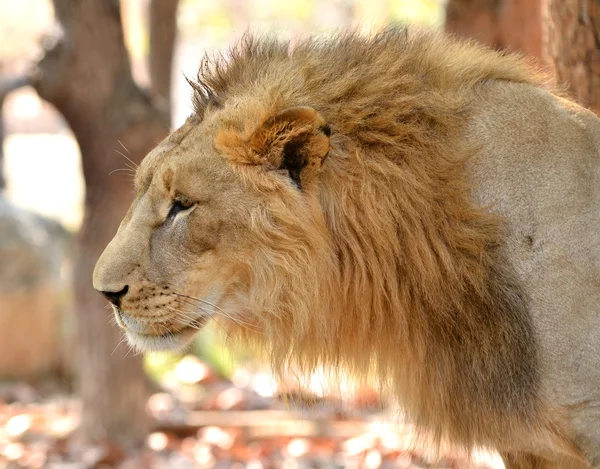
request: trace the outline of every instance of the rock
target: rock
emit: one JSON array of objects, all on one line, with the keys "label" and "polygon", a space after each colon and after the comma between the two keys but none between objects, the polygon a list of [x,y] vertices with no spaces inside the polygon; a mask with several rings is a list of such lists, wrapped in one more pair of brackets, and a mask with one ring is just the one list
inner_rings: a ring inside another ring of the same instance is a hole
[{"label": "rock", "polygon": [[0,195],[0,377],[29,378],[57,367],[61,357],[61,311],[65,306],[65,282],[62,270],[71,236],[59,223],[19,208]]}]

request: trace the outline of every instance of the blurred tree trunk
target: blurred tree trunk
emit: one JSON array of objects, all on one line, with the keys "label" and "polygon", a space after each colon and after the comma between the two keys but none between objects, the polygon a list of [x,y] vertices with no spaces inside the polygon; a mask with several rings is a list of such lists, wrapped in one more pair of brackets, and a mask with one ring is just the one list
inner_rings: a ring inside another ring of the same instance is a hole
[{"label": "blurred tree trunk", "polygon": [[176,16],[179,0],[151,0],[149,20],[150,38],[149,70],[152,89],[157,97],[157,104],[164,114],[167,123],[171,124],[171,85],[173,54],[177,29]]},{"label": "blurred tree trunk", "polygon": [[84,220],[78,240],[74,272],[75,305],[78,316],[78,387],[83,403],[82,423],[79,436],[88,443],[110,439],[126,445],[139,442],[147,431],[148,419],[145,412],[148,384],[142,369],[142,356],[126,357],[126,346],[118,346],[122,333],[109,323],[112,312],[106,308],[106,301],[92,289],[92,273],[95,262],[115,232],[131,201],[132,195],[132,179],[118,172],[109,177],[112,170],[130,165],[127,159],[137,163],[168,131],[162,116],[145,93],[136,86],[132,78],[128,56],[123,39],[118,0],[53,0],[56,17],[62,28],[62,34],[47,51],[39,63],[35,86],[40,96],[55,105],[65,118],[73,131],[80,147],[86,188]]},{"label": "blurred tree trunk", "polygon": [[542,10],[542,0],[447,0],[445,30],[463,37],[474,38],[483,43],[498,49],[506,49],[512,51],[519,51],[542,60],[542,31],[543,27]]},{"label": "blurred tree trunk", "polygon": [[548,0],[545,37],[545,46],[546,60],[553,67],[558,84],[567,85],[572,96],[582,105],[600,114],[600,5],[597,0]]}]

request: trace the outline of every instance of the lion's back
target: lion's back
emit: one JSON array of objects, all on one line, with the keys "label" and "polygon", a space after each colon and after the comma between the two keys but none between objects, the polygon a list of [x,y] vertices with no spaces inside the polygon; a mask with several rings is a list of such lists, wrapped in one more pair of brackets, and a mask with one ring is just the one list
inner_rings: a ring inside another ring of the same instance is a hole
[{"label": "lion's back", "polygon": [[[507,221],[507,253],[528,295],[540,349],[540,359],[543,371],[543,387],[551,402],[568,409],[569,419],[582,429],[600,434],[600,428],[584,402],[600,404],[600,262],[600,121],[595,115],[573,103],[531,86],[504,82],[486,84],[480,91],[474,105],[474,113],[469,132],[470,139],[482,146],[470,169],[475,198],[483,205],[489,205]],[[600,448],[588,448],[592,452],[600,452]]]}]

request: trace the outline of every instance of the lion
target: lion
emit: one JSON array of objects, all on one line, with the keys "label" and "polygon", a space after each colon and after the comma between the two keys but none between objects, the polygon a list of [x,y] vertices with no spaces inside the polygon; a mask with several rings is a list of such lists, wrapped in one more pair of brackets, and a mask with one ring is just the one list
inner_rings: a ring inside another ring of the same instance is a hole
[{"label": "lion", "polygon": [[223,57],[204,60],[194,87],[194,111],[184,124],[149,153],[136,172],[134,202],[95,268],[93,284],[113,303],[116,321],[140,350],[181,349],[209,319],[226,320],[232,335],[267,348],[275,370],[293,364],[307,371],[321,366],[375,379],[395,396],[418,429],[467,449],[486,447],[499,450],[507,467],[600,467],[600,121],[591,113],[551,90],[547,79],[520,58],[430,32],[391,28],[371,36],[349,33],[326,39],[305,39],[292,42],[246,36]]}]

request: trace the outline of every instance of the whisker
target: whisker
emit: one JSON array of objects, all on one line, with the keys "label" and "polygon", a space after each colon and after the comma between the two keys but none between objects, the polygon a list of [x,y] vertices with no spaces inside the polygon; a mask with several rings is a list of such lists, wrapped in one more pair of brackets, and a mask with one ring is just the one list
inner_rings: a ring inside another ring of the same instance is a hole
[{"label": "whisker", "polygon": [[[129,346],[129,351],[126,355],[125,358],[133,357],[144,354],[143,353],[143,350],[141,350],[134,346],[128,342],[127,341],[128,348]],[[131,351],[131,355],[129,354]]]},{"label": "whisker", "polygon": [[182,294],[177,292],[173,292],[172,294],[173,294],[180,297],[186,298],[203,303],[204,304],[216,309],[216,310],[225,315],[227,315],[227,313],[219,307],[216,305],[206,300]]},{"label": "whisker", "polygon": [[[231,320],[240,326],[245,328],[251,331],[258,333],[258,330],[254,326],[254,325],[232,315],[208,301],[186,295],[175,292],[173,292],[172,296],[174,295],[178,297],[188,298],[189,299],[200,302],[204,304],[212,307],[216,309],[225,317]],[[187,304],[196,307],[200,307],[200,305],[192,304],[188,301]],[[181,302],[185,301],[180,299]]]},{"label": "whisker", "polygon": [[135,171],[133,169],[129,168],[118,168],[113,170],[107,175],[110,176],[114,173],[120,172],[124,172],[128,174],[135,175]]},{"label": "whisker", "polygon": [[126,155],[120,151],[116,149],[115,150],[116,152],[123,157],[133,165],[133,168],[128,165],[127,166],[135,170],[138,168],[138,165]]},{"label": "whisker", "polygon": [[132,166],[127,163],[124,163],[127,168],[131,170],[134,174],[138,171],[137,170],[136,168]]},{"label": "whisker", "polygon": [[[177,296],[176,301],[183,303],[183,304],[191,306],[195,308],[199,306],[195,303],[187,299],[178,297]],[[173,296],[175,295],[170,295]]]},{"label": "whisker", "polygon": [[116,171],[126,171],[135,174],[136,170],[129,165],[125,164],[125,167],[115,169],[110,173],[109,174]]},{"label": "whisker", "polygon": [[[181,302],[185,305],[191,306],[194,310],[198,310],[203,313],[208,314],[210,314],[210,311],[207,311],[204,307],[204,305],[200,304],[193,303],[193,302],[186,299],[178,298],[177,297],[177,301]],[[196,311],[189,310],[191,311],[187,311],[187,313],[192,313],[192,314]],[[226,312],[223,311],[222,314],[227,316],[229,317]],[[192,319],[193,320],[194,319],[190,317],[190,319]]]},{"label": "whisker", "polygon": [[131,153],[119,139],[117,139],[118,142],[123,148],[127,153],[131,155]]},{"label": "whisker", "polygon": [[214,322],[218,327],[222,329],[225,334],[225,341],[233,343],[233,337],[231,336],[231,332],[226,329],[218,320],[217,317],[214,321]]},{"label": "whisker", "polygon": [[[197,319],[191,318],[186,314],[190,312],[185,312],[175,309],[171,307],[167,306],[169,310],[176,314],[176,318],[177,322],[185,326],[194,328],[197,330],[201,330],[201,326],[194,324]],[[225,335],[225,342],[232,341],[231,333],[225,329],[225,327],[216,320],[214,322],[218,327],[222,329]],[[186,319],[185,323],[182,319]]]},{"label": "whisker", "polygon": [[137,353],[133,345],[127,341],[126,344],[128,348],[124,357],[124,359],[131,357],[129,356],[133,357],[136,356],[136,352]]},{"label": "whisker", "polygon": [[[176,314],[176,318],[177,322],[183,325],[196,328],[196,324],[195,324],[200,318],[192,316],[193,311],[184,311],[174,308],[170,306],[165,306],[168,310]],[[185,322],[182,322],[181,319],[185,320]],[[197,327],[199,329],[201,327]]]},{"label": "whisker", "polygon": [[111,356],[114,355],[115,352],[120,345],[125,341],[127,341],[127,337],[125,333],[122,336],[121,340],[118,343],[113,350],[111,354]]},{"label": "whisker", "polygon": [[[223,310],[215,305],[205,300],[189,296],[175,292],[173,293],[169,293],[168,295],[176,298],[180,303],[186,304],[195,308],[202,308],[208,306],[215,309],[224,315],[229,314]],[[203,310],[205,312],[209,312],[204,309]]]},{"label": "whisker", "polygon": [[[184,310],[178,309],[171,306],[167,306],[167,309],[172,312],[176,313],[178,319],[184,319],[187,321],[182,324],[195,327],[198,320],[207,318],[207,316],[202,317],[198,317],[196,311]],[[201,313],[206,313],[206,311],[200,310]]]}]

